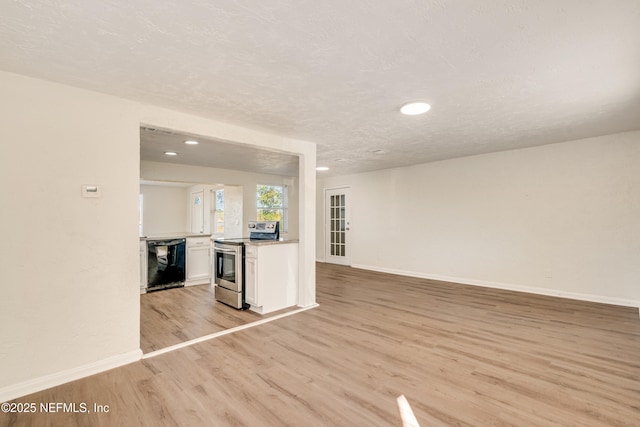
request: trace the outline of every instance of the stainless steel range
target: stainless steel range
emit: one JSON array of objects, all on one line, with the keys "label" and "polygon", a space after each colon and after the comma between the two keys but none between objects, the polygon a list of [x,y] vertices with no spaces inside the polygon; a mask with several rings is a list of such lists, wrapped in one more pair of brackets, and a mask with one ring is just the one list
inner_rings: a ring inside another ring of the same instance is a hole
[{"label": "stainless steel range", "polygon": [[215,287],[215,299],[234,308],[245,310],[250,307],[245,300],[245,242],[255,240],[279,240],[279,221],[250,221],[248,225],[250,238],[224,239],[218,239],[214,240]]},{"label": "stainless steel range", "polygon": [[215,299],[237,309],[244,309],[248,308],[244,300],[244,267],[245,251],[243,239],[220,239],[214,241],[215,285]]}]

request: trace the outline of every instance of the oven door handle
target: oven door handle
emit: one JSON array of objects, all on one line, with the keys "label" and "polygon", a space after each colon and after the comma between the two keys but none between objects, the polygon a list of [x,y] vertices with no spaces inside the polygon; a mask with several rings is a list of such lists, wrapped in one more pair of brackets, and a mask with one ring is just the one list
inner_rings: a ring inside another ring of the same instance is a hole
[{"label": "oven door handle", "polygon": [[227,249],[216,247],[214,247],[214,252],[232,253],[236,253],[236,250],[234,249]]}]

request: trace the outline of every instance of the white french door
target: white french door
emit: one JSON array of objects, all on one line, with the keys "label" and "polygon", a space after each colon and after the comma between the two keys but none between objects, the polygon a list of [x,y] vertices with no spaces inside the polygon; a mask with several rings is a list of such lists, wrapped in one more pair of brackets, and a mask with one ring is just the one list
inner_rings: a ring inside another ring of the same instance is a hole
[{"label": "white french door", "polygon": [[344,188],[325,189],[325,258],[326,262],[345,265],[350,265],[351,259],[349,240],[350,223],[348,206],[350,195],[350,187],[342,187]]}]

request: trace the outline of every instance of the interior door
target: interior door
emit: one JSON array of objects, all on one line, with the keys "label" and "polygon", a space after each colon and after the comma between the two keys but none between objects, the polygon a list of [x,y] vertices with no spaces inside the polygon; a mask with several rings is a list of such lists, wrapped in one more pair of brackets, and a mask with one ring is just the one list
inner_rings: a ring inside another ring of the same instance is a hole
[{"label": "interior door", "polygon": [[190,233],[204,233],[204,192],[202,189],[201,191],[193,192],[192,191],[190,201],[191,227]]},{"label": "interior door", "polygon": [[350,187],[342,187],[344,188],[328,189],[325,190],[325,258],[326,262],[345,265],[350,265],[351,259],[350,253],[349,236],[350,225],[348,204],[350,196]]}]

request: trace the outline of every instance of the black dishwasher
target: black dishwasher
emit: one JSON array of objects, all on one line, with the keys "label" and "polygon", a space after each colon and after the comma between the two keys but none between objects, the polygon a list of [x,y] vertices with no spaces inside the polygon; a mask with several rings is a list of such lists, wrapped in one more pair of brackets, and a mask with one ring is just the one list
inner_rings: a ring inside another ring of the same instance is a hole
[{"label": "black dishwasher", "polygon": [[147,291],[148,292],[164,289],[184,286],[185,278],[185,238],[180,239],[160,240],[148,240],[147,245],[148,262]]}]

